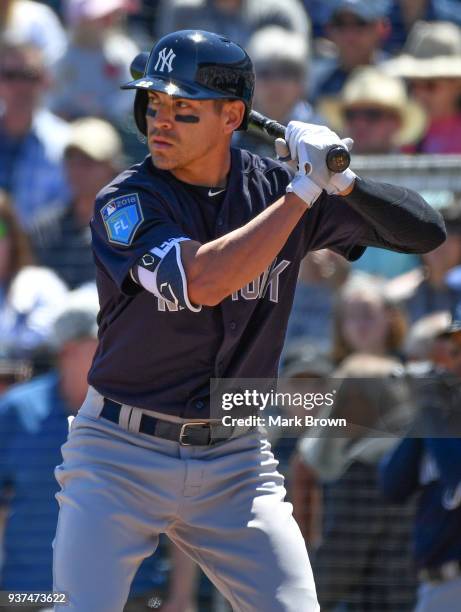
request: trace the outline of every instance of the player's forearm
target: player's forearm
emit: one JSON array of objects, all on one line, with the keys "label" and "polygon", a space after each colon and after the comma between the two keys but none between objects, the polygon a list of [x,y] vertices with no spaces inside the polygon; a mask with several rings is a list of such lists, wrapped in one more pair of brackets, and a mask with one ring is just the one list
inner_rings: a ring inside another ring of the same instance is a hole
[{"label": "player's forearm", "polygon": [[193,253],[187,253],[188,243],[182,244],[186,254],[183,258],[188,282],[189,299],[196,304],[215,305],[263,273],[283,247],[290,234],[308,208],[306,203],[294,194],[289,193],[243,226],[217,239],[202,245]]}]

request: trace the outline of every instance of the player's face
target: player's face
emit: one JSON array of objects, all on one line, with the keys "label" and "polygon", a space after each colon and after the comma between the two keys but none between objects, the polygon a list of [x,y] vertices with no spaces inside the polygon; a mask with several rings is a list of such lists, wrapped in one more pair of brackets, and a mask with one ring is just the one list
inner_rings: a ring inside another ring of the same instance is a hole
[{"label": "player's face", "polygon": [[171,171],[180,178],[179,174],[194,168],[204,168],[204,163],[213,163],[215,153],[228,149],[231,135],[234,128],[229,129],[229,119],[228,106],[233,104],[225,102],[220,105],[211,100],[192,100],[174,97],[161,92],[148,92],[148,105],[146,114],[149,149],[155,166],[162,169]]}]

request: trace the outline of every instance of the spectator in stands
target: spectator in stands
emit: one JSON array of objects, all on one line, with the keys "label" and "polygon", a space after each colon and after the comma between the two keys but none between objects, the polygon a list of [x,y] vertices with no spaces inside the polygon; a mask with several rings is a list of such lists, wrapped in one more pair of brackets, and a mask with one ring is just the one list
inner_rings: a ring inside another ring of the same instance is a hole
[{"label": "spectator in stands", "polygon": [[[52,337],[57,351],[56,369],[10,390],[0,401],[0,493],[6,481],[9,488],[9,508],[4,536],[4,563],[0,576],[0,588],[12,591],[52,591],[52,541],[55,535],[58,507],[54,497],[58,488],[53,474],[55,466],[61,462],[60,448],[67,436],[69,418],[74,415],[84,399],[87,391],[86,377],[97,343],[97,330],[96,317],[99,306],[94,286],[87,286],[69,294],[66,302],[54,322]],[[166,595],[167,565],[160,551],[144,562],[135,578],[131,591],[132,600],[128,602],[126,610],[133,612],[148,609],[148,599],[158,595],[168,609]],[[181,582],[189,586],[191,563],[176,550],[176,568],[182,580],[172,577],[178,592],[174,594],[179,602],[169,610],[176,612],[185,612],[190,602],[181,598]]]},{"label": "spectator in stands", "polygon": [[[394,54],[400,51],[406,40],[408,33],[416,22],[420,20],[431,21],[451,21],[461,26],[461,12],[459,8],[459,0],[387,0],[387,9],[386,14],[391,23],[390,33],[383,44],[385,51]],[[325,35],[324,28],[333,7],[337,4],[338,0],[302,0],[312,22],[313,36],[321,38]]]},{"label": "spectator in stands", "polygon": [[322,486],[322,515],[316,519],[322,522],[320,544],[312,555],[312,565],[321,609],[326,612],[335,610],[361,612],[410,611],[414,603],[415,580],[410,561],[411,508],[400,508],[383,503],[378,490],[376,473],[379,460],[394,442],[392,437],[379,437],[379,433],[394,430],[410,419],[405,384],[400,380],[387,378],[399,368],[399,362],[392,358],[361,353],[355,353],[344,360],[341,366],[332,376],[342,379],[336,393],[334,405],[319,416],[347,419],[347,428],[340,431],[333,427],[308,431],[298,444],[298,476],[304,472],[310,473]]},{"label": "spectator in stands", "polygon": [[337,0],[303,0],[303,4],[310,18],[312,26],[312,35],[315,44],[316,39],[320,39],[325,35],[324,28],[331,14],[332,9]]},{"label": "spectator in stands", "polygon": [[[288,490],[289,499],[293,504],[293,514],[299,526],[306,543],[310,548],[314,548],[319,544],[320,534],[321,488],[315,471],[310,469],[300,458],[296,450],[297,440],[283,437],[279,438],[277,446],[278,456],[280,447],[284,450],[288,447],[290,455],[286,458],[287,470],[281,469],[286,477],[286,486]],[[303,388],[295,387],[296,391],[306,391],[306,380],[309,379],[309,393],[313,390],[323,392],[328,390],[328,377],[332,375],[333,365],[327,353],[314,344],[302,341],[288,345],[280,372],[283,385],[286,380],[302,379]]]},{"label": "spectator in stands", "polygon": [[68,137],[69,131],[67,124],[47,110],[41,103],[48,81],[42,53],[38,48],[1,39],[0,46],[0,187],[11,194],[20,223],[26,230],[30,230],[40,215],[47,211],[61,207],[66,200],[68,192],[62,165],[62,153]]},{"label": "spectator in stands", "polygon": [[140,7],[136,12],[132,12],[128,17],[128,26],[130,33],[134,33],[134,37],[138,41],[141,48],[150,48],[152,45],[152,40],[156,39],[157,21],[157,16],[160,5],[160,0],[140,0]]},{"label": "spectator in stands", "polygon": [[360,66],[381,63],[386,57],[381,49],[382,44],[389,33],[389,22],[386,16],[388,7],[388,0],[336,0],[332,5],[332,9],[326,27],[326,33],[336,46],[337,56],[333,58],[318,59],[314,65],[311,97],[315,101],[325,97],[334,97],[341,91],[348,77],[354,69]]},{"label": "spectator in stands", "polygon": [[73,289],[84,283],[95,279],[95,266],[90,244],[91,240],[89,222],[93,213],[94,201],[97,193],[104,185],[110,182],[123,166],[122,147],[121,140],[117,132],[109,123],[97,118],[88,117],[75,121],[71,126],[71,135],[64,154],[65,166],[71,191],[70,205],[65,209],[42,219],[32,235],[32,241],[36,258],[41,264],[54,270],[65,282],[69,288]]},{"label": "spectator in stands", "polygon": [[453,373],[461,380],[461,321],[455,319],[455,322],[451,323],[444,331],[439,334],[438,338],[443,340],[449,344],[449,360],[445,365],[446,369]]},{"label": "spectator in stands", "polygon": [[386,498],[395,503],[403,504],[414,499],[414,495],[418,493],[414,531],[413,552],[420,582],[416,612],[457,612],[461,595],[461,497],[461,447],[459,409],[461,402],[461,326],[453,325],[445,331],[452,344],[452,361],[449,367],[450,373],[423,379],[417,398],[419,411],[408,437],[404,438],[381,462],[381,488]]},{"label": "spectator in stands", "polygon": [[453,319],[460,321],[461,319],[461,300],[460,300],[453,310]]},{"label": "spectator in stands", "polygon": [[30,360],[17,358],[10,355],[13,351],[0,345],[0,398],[6,392],[8,388],[15,384],[26,381],[31,377],[32,371],[32,366]]},{"label": "spectator in stands", "polygon": [[[396,77],[388,75],[378,68],[369,66],[355,69],[349,77],[338,98],[327,100],[320,106],[320,110],[333,130],[351,137],[354,141],[354,153],[362,155],[371,155],[398,153],[402,147],[419,139],[425,127],[425,114],[420,106],[408,98],[403,82]],[[419,260],[416,256],[392,252],[369,247],[358,261],[353,263],[353,269],[360,270],[383,277],[393,277],[417,267]]]},{"label": "spectator in stands", "polygon": [[385,73],[378,67],[369,66],[358,68],[350,75],[336,100],[327,102],[320,106],[332,129],[342,134],[348,134],[354,141],[354,154],[387,154],[400,152],[402,146],[415,142],[421,135],[425,127],[426,119],[425,114],[421,107],[408,97],[404,84],[401,80]]},{"label": "spectator in stands", "polygon": [[56,13],[58,15],[62,18],[61,9],[63,1],[64,0],[38,0],[51,7]]},{"label": "spectator in stands", "polygon": [[300,344],[311,343],[327,351],[331,350],[332,334],[332,314],[337,293],[348,277],[350,269],[350,263],[338,254],[326,248],[315,252],[308,253],[301,263],[292,311],[289,320],[286,337],[286,351],[293,343]]},{"label": "spectator in stands", "polygon": [[29,44],[40,49],[43,55],[45,65],[52,68],[65,52],[67,41],[67,35],[55,13],[41,2],[30,0],[1,0],[0,5],[0,36],[10,37],[25,44]]},{"label": "spectator in stands", "polygon": [[389,17],[392,25],[392,30],[391,35],[387,42],[386,47],[390,52],[395,53],[401,50],[411,29],[417,21],[423,20],[428,22],[449,21],[461,25],[461,12],[459,9],[459,0],[393,0],[389,13]]},{"label": "spectator in stands", "polygon": [[120,84],[131,79],[129,68],[132,60],[139,51],[132,39],[125,34],[121,25],[128,12],[138,6],[131,0],[66,0],[66,20],[70,28],[70,41],[66,53],[57,65],[55,84],[50,103],[53,111],[66,119],[71,120],[86,116],[98,116],[113,122],[123,123],[132,108],[133,99],[120,90]]},{"label": "spectator in stands", "polygon": [[409,150],[421,153],[461,153],[461,28],[453,23],[445,22],[432,23],[418,22],[411,30],[402,55],[394,60],[390,60],[385,67],[392,73],[406,78],[409,82],[412,93],[425,109],[429,120],[427,128],[419,142]]},{"label": "spectator in stands", "polygon": [[461,300],[461,213],[459,204],[453,197],[453,201],[440,209],[447,229],[447,239],[441,246],[434,250],[421,256],[422,265],[409,272],[389,281],[386,289],[386,293],[390,299],[401,304],[407,314],[410,321],[414,322],[424,316],[433,312],[445,310],[454,313],[456,306]]},{"label": "spectator in stands", "polygon": [[448,311],[437,311],[421,318],[411,326],[405,339],[404,350],[405,361],[408,363],[419,362],[432,363],[438,366],[445,368],[449,365],[451,357],[447,340],[443,337],[443,333],[451,323],[452,317]]},{"label": "spectator in stands", "polygon": [[50,336],[59,346],[58,369],[21,386],[16,387],[3,397],[0,410],[0,484],[6,480],[13,483],[14,497],[10,504],[10,509],[5,536],[5,561],[0,582],[3,589],[18,590],[51,590],[51,544],[54,534],[57,516],[57,505],[53,498],[56,488],[53,473],[54,467],[60,463],[60,446],[66,439],[68,428],[67,417],[74,413],[85,397],[87,384],[86,376],[96,345],[96,317],[98,306],[94,291],[86,290],[79,295],[69,296],[63,311],[57,318]]},{"label": "spectator in stands", "polygon": [[[344,277],[336,299],[333,321],[333,345],[331,350],[333,361],[338,364],[351,355],[367,353],[367,359],[360,358],[362,369],[361,375],[366,376],[363,361],[374,364],[372,356],[387,358],[398,354],[405,335],[406,326],[401,314],[385,301],[382,284],[369,275],[357,273],[344,282]],[[307,465],[298,452],[293,459],[293,477],[294,499],[303,500],[300,490],[305,486],[310,486],[313,491],[308,497],[316,499],[315,484],[319,477],[313,466]],[[315,520],[310,512],[307,521],[303,527],[304,532],[315,539]],[[290,349],[288,344],[285,356],[288,371],[290,371]],[[305,509],[298,506],[295,510],[299,517],[305,515]],[[309,434],[309,438],[313,444],[316,437]],[[314,318],[314,326],[321,327]],[[328,452],[325,453],[325,462],[328,458]],[[325,463],[324,474],[328,470]],[[320,438],[315,444],[321,444]],[[335,460],[331,454],[331,461]],[[335,478],[340,475],[335,473]]]},{"label": "spectator in stands", "polygon": [[[309,60],[308,41],[304,35],[275,26],[259,29],[251,38],[248,45],[248,52],[253,61],[256,75],[256,84],[253,105],[259,112],[285,125],[292,119],[309,123],[320,123],[321,121],[305,98],[307,76],[309,68]],[[273,139],[256,130],[245,132],[236,132],[235,144],[263,156],[274,156]]]},{"label": "spectator in stands", "polygon": [[260,28],[273,25],[299,33],[306,38],[310,35],[310,21],[304,9],[300,0],[285,0],[281,2],[277,0],[162,0],[158,15],[158,37],[175,30],[195,28],[220,33],[227,36],[232,40],[246,47],[251,36]]},{"label": "spectator in stands", "polygon": [[34,356],[36,350],[48,340],[54,315],[66,296],[67,289],[54,273],[48,269],[34,266],[27,238],[17,221],[7,196],[4,192],[0,192],[0,336],[2,347],[12,357],[25,358]]},{"label": "spectator in stands", "polygon": [[333,323],[334,335],[332,356],[335,363],[340,364],[345,358],[354,353],[365,353],[379,356],[400,357],[401,349],[407,329],[406,321],[402,311],[386,299],[384,284],[377,279],[364,273],[358,272],[351,276],[349,280],[342,288],[339,294],[335,309]]}]

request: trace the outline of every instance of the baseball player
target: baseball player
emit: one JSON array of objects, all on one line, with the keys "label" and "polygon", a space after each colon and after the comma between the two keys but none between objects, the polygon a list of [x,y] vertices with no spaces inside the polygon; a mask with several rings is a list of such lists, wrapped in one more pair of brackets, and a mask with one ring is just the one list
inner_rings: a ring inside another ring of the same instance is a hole
[{"label": "baseball player", "polygon": [[[229,147],[233,131],[246,128],[253,95],[254,75],[251,60],[242,48],[222,36],[202,31],[180,31],[162,37],[152,49],[143,77],[124,86],[136,90],[134,112],[137,126],[146,137],[150,155],[121,174],[98,194],[91,226],[100,302],[98,347],[89,375],[89,391],[62,449],[63,463],[56,468],[60,513],[54,545],[54,590],[68,594],[68,612],[122,612],[136,567],[156,549],[159,533],[164,532],[200,566],[237,612],[314,612],[319,611],[313,578],[303,538],[293,518],[291,504],[285,502],[284,481],[264,434],[255,428],[222,428],[210,417],[209,378],[275,378],[301,259],[310,250],[329,248],[354,261],[368,245],[417,254],[435,248],[446,238],[442,220],[415,191],[360,179],[350,170],[334,175],[325,167],[326,150],[342,141],[326,127],[290,122],[285,136],[292,158],[300,163],[297,174],[286,165]],[[309,176],[305,174],[306,163],[313,167]]]}]

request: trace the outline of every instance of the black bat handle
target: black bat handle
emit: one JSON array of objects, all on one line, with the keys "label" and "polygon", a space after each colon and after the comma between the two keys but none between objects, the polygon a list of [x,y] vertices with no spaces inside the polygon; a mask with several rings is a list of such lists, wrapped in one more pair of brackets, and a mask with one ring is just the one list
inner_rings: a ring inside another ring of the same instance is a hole
[{"label": "black bat handle", "polygon": [[[285,138],[286,127],[274,120],[270,119],[259,113],[252,110],[250,114],[250,123],[257,128],[263,131],[268,135],[274,138]],[[329,170],[335,173],[341,173],[349,167],[351,159],[349,152],[346,148],[340,145],[334,145],[329,150],[326,156],[326,163]]]},{"label": "black bat handle", "polygon": [[257,128],[263,131],[268,135],[274,138],[285,138],[286,127],[274,120],[268,118],[261,114],[256,111],[251,110],[249,119],[251,124]]}]

